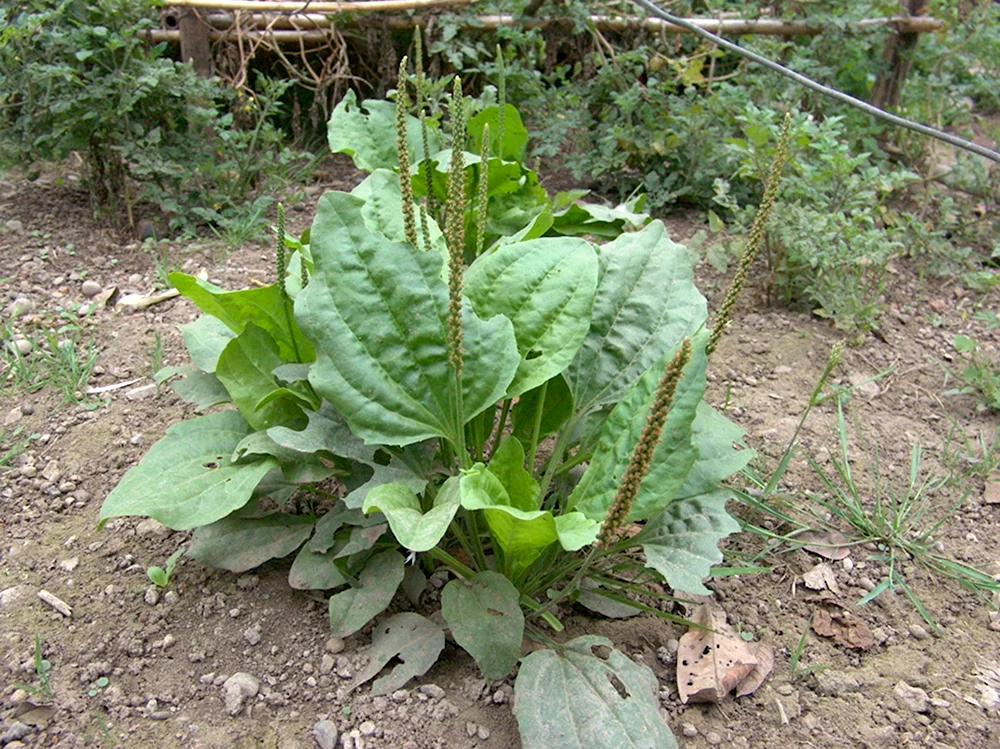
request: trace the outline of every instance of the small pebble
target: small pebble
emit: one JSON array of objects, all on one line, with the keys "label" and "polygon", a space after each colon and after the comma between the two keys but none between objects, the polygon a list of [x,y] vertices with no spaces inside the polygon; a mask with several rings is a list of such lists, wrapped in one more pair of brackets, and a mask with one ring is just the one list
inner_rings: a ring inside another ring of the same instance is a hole
[{"label": "small pebble", "polygon": [[102,290],[101,285],[95,281],[89,279],[84,281],[81,287],[81,291],[84,296],[89,298],[98,295]]},{"label": "small pebble", "polygon": [[477,730],[477,734],[478,738],[482,741],[487,741],[490,737],[490,732],[488,728],[484,726],[479,726]]},{"label": "small pebble", "polygon": [[160,593],[158,588],[151,586],[146,589],[144,595],[144,601],[151,606],[156,606],[160,598]]},{"label": "small pebble", "polygon": [[342,638],[333,636],[328,639],[325,646],[327,651],[334,654],[342,652],[345,646]]},{"label": "small pebble", "polygon": [[713,745],[717,745],[721,744],[723,740],[722,736],[718,732],[710,731],[705,735],[705,739],[708,744]]},{"label": "small pebble", "polygon": [[682,735],[687,738],[695,738],[698,734],[698,730],[693,724],[689,723],[682,723]]},{"label": "small pebble", "polygon": [[360,724],[359,729],[362,736],[372,736],[375,732],[376,728],[375,724],[371,721],[365,721]]},{"label": "small pebble", "polygon": [[317,746],[321,749],[335,749],[338,737],[338,730],[334,721],[326,719],[316,723],[313,728],[313,736]]},{"label": "small pebble", "polygon": [[404,689],[399,689],[392,693],[392,698],[394,702],[401,703],[405,703],[409,696],[409,692]]},{"label": "small pebble", "polygon": [[445,690],[435,684],[424,684],[419,687],[419,691],[424,694],[433,699],[442,699],[445,695]]},{"label": "small pebble", "polygon": [[929,639],[930,635],[925,628],[918,624],[913,624],[909,626],[908,630],[911,636],[912,637],[917,640],[924,640]]}]

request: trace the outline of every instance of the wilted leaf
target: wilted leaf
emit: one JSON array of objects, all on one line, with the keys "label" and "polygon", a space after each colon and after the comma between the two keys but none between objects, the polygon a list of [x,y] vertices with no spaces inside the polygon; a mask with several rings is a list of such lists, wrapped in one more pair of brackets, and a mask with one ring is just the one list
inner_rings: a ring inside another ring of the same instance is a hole
[{"label": "wilted leaf", "polygon": [[659,715],[656,677],[647,666],[636,663],[612,647],[610,640],[595,636],[581,636],[556,649],[537,650],[523,659],[515,684],[514,713],[517,719],[523,747],[548,747],[555,749],[676,749],[676,740]]},{"label": "wilted leaf", "polygon": [[740,697],[751,693],[763,683],[773,666],[773,650],[763,643],[747,643],[727,624],[724,612],[714,611],[709,605],[701,605],[691,615],[691,621],[707,629],[692,628],[681,637],[677,657],[678,665],[677,674],[679,693],[682,702],[722,702],[734,689]]},{"label": "wilted leaf", "polygon": [[845,647],[858,650],[868,650],[874,646],[874,638],[867,624],[861,619],[842,609],[829,610],[819,607],[814,613],[812,619],[812,629],[819,635],[832,638],[839,644]]},{"label": "wilted leaf", "polygon": [[450,628],[456,642],[474,657],[485,679],[492,681],[504,678],[513,668],[519,659],[524,630],[524,618],[520,607],[518,591],[507,578],[497,572],[483,571],[469,581],[454,579],[447,584],[441,594],[442,613]]},{"label": "wilted leaf", "polygon": [[410,679],[423,674],[433,666],[445,645],[445,637],[442,628],[418,614],[405,611],[382,622],[374,629],[369,663],[358,675],[356,685],[361,685],[373,678],[391,659],[398,658],[401,662],[393,667],[390,673],[374,682],[372,689],[374,695],[384,695],[398,690]]}]

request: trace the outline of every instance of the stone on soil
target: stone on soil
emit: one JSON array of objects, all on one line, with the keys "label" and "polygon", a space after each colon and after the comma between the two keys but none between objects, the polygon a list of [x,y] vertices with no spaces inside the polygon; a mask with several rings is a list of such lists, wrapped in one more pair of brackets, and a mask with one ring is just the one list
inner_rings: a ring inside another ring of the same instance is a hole
[{"label": "stone on soil", "polygon": [[901,704],[910,710],[917,713],[925,713],[929,711],[930,705],[930,698],[925,690],[910,685],[901,680],[895,687],[894,692]]},{"label": "stone on soil", "polygon": [[254,676],[244,672],[237,672],[228,678],[223,684],[225,706],[228,713],[235,716],[241,712],[247,699],[255,697],[259,691],[260,683]]},{"label": "stone on soil", "polygon": [[338,737],[338,730],[336,724],[331,720],[326,719],[316,723],[313,729],[313,734],[316,744],[321,749],[335,749]]}]

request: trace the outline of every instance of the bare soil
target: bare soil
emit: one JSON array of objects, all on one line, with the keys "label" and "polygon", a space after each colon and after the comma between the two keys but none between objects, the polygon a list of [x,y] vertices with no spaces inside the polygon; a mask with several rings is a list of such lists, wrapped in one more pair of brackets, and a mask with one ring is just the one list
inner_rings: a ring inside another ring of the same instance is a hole
[{"label": "bare soil", "polygon": [[[485,684],[471,660],[451,644],[429,674],[392,697],[371,697],[367,686],[351,692],[352,677],[365,663],[370,629],[339,642],[328,642],[325,600],[287,587],[287,559],[237,577],[182,558],[166,594],[150,587],[145,567],[160,564],[188,537],[139,518],[122,519],[97,529],[98,510],[106,494],[172,423],[191,414],[169,388],[148,388],[156,357],[169,366],[186,363],[178,325],[194,319],[197,310],[183,298],[131,314],[106,308],[81,319],[67,305],[84,302],[84,279],[126,292],[151,290],[158,277],[157,263],[141,245],[98,228],[74,174],[0,182],[0,305],[28,297],[34,308],[14,325],[29,334],[74,319],[100,350],[91,387],[143,378],[132,385],[66,404],[52,388],[0,397],[0,430],[38,436],[0,475],[0,746],[287,749],[314,747],[313,725],[332,719],[342,736],[338,747],[519,747],[510,680]],[[740,633],[773,646],[777,656],[770,678],[754,694],[717,705],[682,705],[677,695],[675,653],[683,628],[652,616],[610,621],[583,611],[566,611],[567,635],[601,633],[658,674],[663,713],[684,747],[868,747],[909,745],[977,749],[1000,744],[995,688],[1000,688],[1000,638],[988,604],[912,561],[904,564],[905,577],[941,628],[936,636],[905,596],[886,592],[864,606],[855,605],[887,571],[875,548],[856,545],[847,560],[832,562],[840,606],[864,621],[875,641],[869,650],[853,650],[810,631],[798,667],[822,666],[824,670],[794,675],[790,660],[818,605],[801,575],[824,560],[803,550],[769,554],[753,562],[771,571],[713,580],[714,600]],[[833,381],[850,385],[887,373],[857,389],[846,406],[853,468],[868,492],[864,474],[877,453],[879,469],[905,492],[912,444],[924,448],[923,471],[938,474],[975,465],[948,455],[958,431],[991,440],[998,427],[997,414],[977,409],[975,398],[942,396],[953,335],[970,334],[995,354],[999,335],[971,315],[980,308],[997,310],[1000,293],[977,294],[946,280],[922,281],[906,262],[898,261],[881,334],[846,350]],[[787,446],[839,332],[808,314],[767,307],[757,286],[748,289],[729,334],[712,360],[709,400],[748,430],[748,442],[760,453],[754,467],[766,476]],[[959,504],[934,537],[938,550],[993,575],[1000,573],[1000,505],[984,502],[984,476],[973,475],[932,495],[932,518]],[[200,268],[229,289],[271,277],[271,250],[259,245],[226,254],[216,245],[160,244],[174,265],[192,271]],[[817,410],[801,434],[805,451],[827,470],[838,453],[835,410],[830,402]],[[339,167],[291,212],[291,231],[306,227],[323,188],[349,189],[357,175]],[[782,497],[800,506],[805,492],[824,489],[800,453],[783,482]],[[225,708],[223,682],[240,671],[259,680],[259,690],[235,716]],[[727,542],[728,564],[742,565],[762,548],[760,536],[744,534]],[[50,667],[51,699],[14,686],[38,686],[33,657],[36,635]],[[727,282],[701,264],[700,287],[716,308]],[[674,237],[684,241],[699,227],[691,216],[664,216]],[[72,616],[63,615],[37,597],[44,589],[72,607]],[[734,502],[730,512],[744,520],[782,527]]]}]

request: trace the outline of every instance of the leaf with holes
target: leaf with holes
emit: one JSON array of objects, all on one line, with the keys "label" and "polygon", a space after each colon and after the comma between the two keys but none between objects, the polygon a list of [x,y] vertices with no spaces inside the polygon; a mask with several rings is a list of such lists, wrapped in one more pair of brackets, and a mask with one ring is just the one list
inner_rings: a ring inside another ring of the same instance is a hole
[{"label": "leaf with holes", "polygon": [[404,576],[404,559],[397,551],[389,550],[380,553],[370,559],[359,577],[359,585],[330,597],[329,603],[329,613],[332,636],[345,637],[359,630],[388,606]]},{"label": "leaf with holes", "polygon": [[227,410],[174,424],[106,498],[101,508],[100,521],[124,515],[146,515],[175,530],[187,530],[215,522],[247,504],[255,488],[265,475],[278,466],[278,461],[270,457],[256,462],[237,464],[231,462],[230,457],[241,440],[251,433],[250,427],[237,411]]},{"label": "leaf with holes", "polygon": [[524,629],[524,618],[520,607],[518,591],[507,578],[497,572],[485,571],[468,580],[454,579],[447,584],[441,594],[442,613],[450,628],[456,642],[474,657],[485,679],[492,681],[504,678],[519,660]]},{"label": "leaf with holes", "polygon": [[611,642],[603,637],[583,635],[555,649],[538,650],[524,658],[516,680],[514,713],[518,723],[523,746],[565,749],[677,749],[676,740],[660,716],[657,679],[649,667],[635,662],[611,646]]},{"label": "leaf with holes", "polygon": [[376,676],[392,659],[397,658],[402,662],[393,667],[389,674],[376,680],[372,687],[372,694],[376,696],[388,694],[399,689],[412,678],[422,675],[435,664],[445,644],[444,632],[441,627],[422,616],[408,611],[393,616],[379,624],[374,630],[368,665],[358,674],[355,686],[360,686]]},{"label": "leaf with holes", "polygon": [[718,490],[703,496],[673,501],[661,514],[647,522],[634,541],[642,545],[647,561],[646,566],[658,571],[673,589],[706,596],[712,592],[703,585],[702,579],[710,576],[712,565],[721,562],[723,557],[717,546],[720,540],[740,530],[739,523],[726,512],[725,505],[730,493],[726,490]]}]

